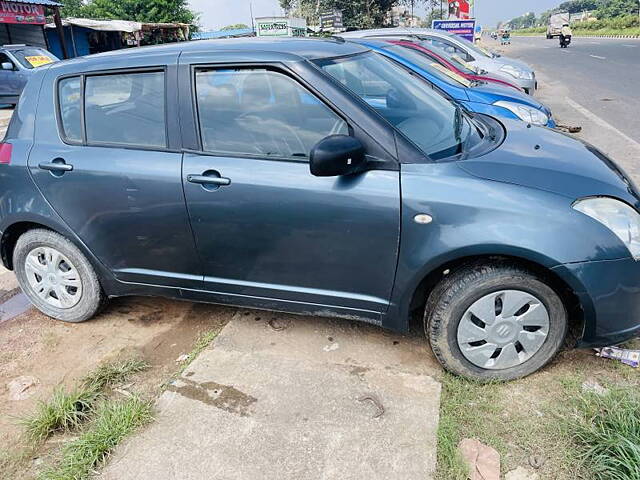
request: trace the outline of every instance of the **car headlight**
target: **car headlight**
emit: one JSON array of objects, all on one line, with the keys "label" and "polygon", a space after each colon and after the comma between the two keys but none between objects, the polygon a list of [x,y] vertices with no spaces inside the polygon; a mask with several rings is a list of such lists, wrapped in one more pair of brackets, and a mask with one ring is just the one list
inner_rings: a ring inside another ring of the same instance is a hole
[{"label": "car headlight", "polygon": [[523,104],[505,101],[499,101],[493,104],[495,106],[507,109],[513,113],[523,121],[538,125],[544,126],[548,124],[550,118],[545,113],[535,108]]},{"label": "car headlight", "polygon": [[600,222],[614,233],[627,247],[633,258],[640,261],[640,214],[634,208],[619,200],[608,197],[592,197],[579,200],[573,204],[573,208],[587,215]]},{"label": "car headlight", "polygon": [[515,78],[529,80],[533,79],[533,73],[530,71],[526,71],[522,69],[512,65],[505,65],[500,68],[500,71],[509,74]]}]

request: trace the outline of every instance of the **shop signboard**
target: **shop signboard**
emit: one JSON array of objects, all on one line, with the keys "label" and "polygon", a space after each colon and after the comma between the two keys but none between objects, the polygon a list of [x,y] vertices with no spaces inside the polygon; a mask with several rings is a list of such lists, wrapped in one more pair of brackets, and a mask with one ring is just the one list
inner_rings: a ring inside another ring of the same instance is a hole
[{"label": "shop signboard", "polygon": [[474,42],[474,34],[476,23],[475,18],[470,20],[434,20],[432,24],[432,28],[442,30],[461,36],[471,42]]},{"label": "shop signboard", "polygon": [[6,1],[0,1],[0,23],[11,24],[22,24],[43,25],[46,23],[45,18],[44,6],[40,5]]}]

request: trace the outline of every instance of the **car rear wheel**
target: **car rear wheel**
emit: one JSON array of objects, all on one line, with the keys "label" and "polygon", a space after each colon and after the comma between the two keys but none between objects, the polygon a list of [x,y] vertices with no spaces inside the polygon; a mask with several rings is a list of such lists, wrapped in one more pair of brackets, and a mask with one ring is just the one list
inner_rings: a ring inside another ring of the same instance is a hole
[{"label": "car rear wheel", "polygon": [[17,279],[23,291],[34,305],[46,315],[62,321],[76,323],[86,321],[95,315],[106,301],[94,269],[83,253],[70,241],[57,233],[42,229],[34,229],[23,234],[17,241],[13,256],[13,263]]},{"label": "car rear wheel", "polygon": [[453,373],[477,380],[511,380],[531,374],[549,362],[561,347],[567,331],[567,314],[561,298],[543,278],[515,265],[504,262],[491,264],[481,263],[469,265],[451,273],[433,290],[427,301],[424,320],[426,332],[435,355],[445,368]]}]

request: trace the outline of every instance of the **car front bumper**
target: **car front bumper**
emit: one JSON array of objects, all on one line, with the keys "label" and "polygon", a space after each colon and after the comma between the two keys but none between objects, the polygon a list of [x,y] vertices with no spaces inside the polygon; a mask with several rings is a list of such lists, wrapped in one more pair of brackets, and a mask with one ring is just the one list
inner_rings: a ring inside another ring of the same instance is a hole
[{"label": "car front bumper", "polygon": [[599,347],[615,345],[640,335],[640,262],[629,258],[616,260],[583,262],[560,265],[551,269],[569,284],[580,301],[584,316],[585,323],[583,336],[579,342],[578,347]]}]

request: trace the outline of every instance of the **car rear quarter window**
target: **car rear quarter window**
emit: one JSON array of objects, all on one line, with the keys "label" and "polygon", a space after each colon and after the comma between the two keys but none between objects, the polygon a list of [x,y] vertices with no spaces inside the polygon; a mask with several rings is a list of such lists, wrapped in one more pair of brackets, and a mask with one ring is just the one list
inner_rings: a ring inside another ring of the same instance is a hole
[{"label": "car rear quarter window", "polygon": [[243,69],[212,69],[196,71],[196,95],[203,150],[210,152],[267,157],[308,158],[312,147],[320,140],[332,134],[349,134],[347,123],[321,101],[288,75],[272,70],[247,68]]},{"label": "car rear quarter window", "polygon": [[115,144],[146,147],[166,148],[165,91],[164,72],[137,72],[110,75],[87,76],[85,80],[85,108],[86,140],[88,144]]},{"label": "car rear quarter window", "polygon": [[69,77],[61,80],[58,85],[60,116],[62,126],[63,136],[68,140],[74,142],[82,142],[81,111],[82,107],[81,90],[81,77]]}]

